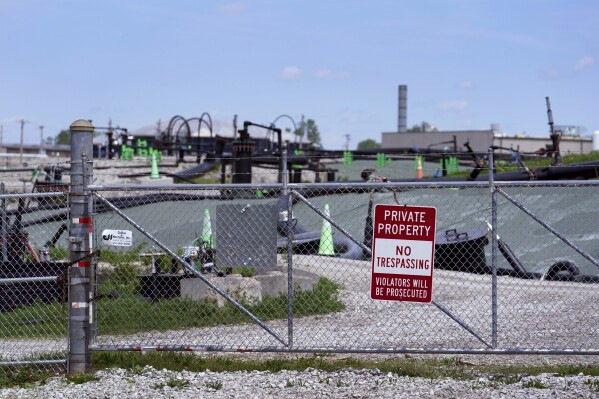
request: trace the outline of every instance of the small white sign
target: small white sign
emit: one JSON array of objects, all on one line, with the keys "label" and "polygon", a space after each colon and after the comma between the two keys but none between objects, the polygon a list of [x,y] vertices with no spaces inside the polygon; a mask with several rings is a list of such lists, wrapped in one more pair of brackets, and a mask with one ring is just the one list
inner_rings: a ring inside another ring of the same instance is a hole
[{"label": "small white sign", "polygon": [[132,231],[126,230],[104,230],[102,233],[102,240],[103,244],[107,245],[116,246],[123,246],[127,247],[132,246]]}]

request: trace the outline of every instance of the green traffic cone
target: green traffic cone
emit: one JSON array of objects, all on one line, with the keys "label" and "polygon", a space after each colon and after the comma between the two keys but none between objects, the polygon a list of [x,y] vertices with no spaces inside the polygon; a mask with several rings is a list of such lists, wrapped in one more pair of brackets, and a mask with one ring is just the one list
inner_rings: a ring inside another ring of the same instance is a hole
[{"label": "green traffic cone", "polygon": [[[331,225],[328,219],[324,219],[323,223],[319,245],[318,254],[320,255],[335,256],[334,247],[332,231]],[[324,213],[327,217],[330,216],[329,205],[325,203],[324,208]]]},{"label": "green traffic cone", "polygon": [[156,179],[160,178],[155,154],[153,152],[152,156],[151,169],[151,173],[150,178],[152,179]]},{"label": "green traffic cone", "polygon": [[204,215],[202,233],[202,241],[207,247],[212,248],[213,246],[212,234],[210,216],[209,209],[205,207]]}]

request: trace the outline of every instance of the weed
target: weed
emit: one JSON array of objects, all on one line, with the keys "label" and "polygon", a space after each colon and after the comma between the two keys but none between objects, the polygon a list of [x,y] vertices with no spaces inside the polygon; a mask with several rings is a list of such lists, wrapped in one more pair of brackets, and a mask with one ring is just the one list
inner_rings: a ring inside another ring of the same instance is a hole
[{"label": "weed", "polygon": [[232,273],[235,274],[239,274],[243,277],[253,277],[255,274],[255,268],[247,267],[236,267],[232,269]]},{"label": "weed", "polygon": [[326,383],[327,385],[330,384],[330,377],[327,377],[323,378],[319,377],[318,382],[321,383]]},{"label": "weed", "polygon": [[169,380],[166,385],[170,387],[171,388],[179,389],[187,387],[190,384],[188,380],[182,379],[169,379]]},{"label": "weed", "polygon": [[538,379],[533,378],[525,382],[521,385],[525,388],[545,389],[551,388],[550,387]]},{"label": "weed", "polygon": [[71,375],[67,375],[66,378],[67,383],[74,384],[81,384],[93,381],[99,381],[100,379],[101,378],[94,376],[96,375],[85,373],[76,373],[78,374]]},{"label": "weed", "polygon": [[141,373],[144,368],[144,366],[136,364],[125,373],[130,376],[133,375],[141,374]]},{"label": "weed", "polygon": [[349,384],[340,379],[335,381],[337,382],[335,383],[336,387],[345,387],[349,386]]},{"label": "weed", "polygon": [[506,375],[500,374],[502,375],[495,375],[490,377],[489,380],[493,382],[495,382],[499,385],[507,385],[519,383],[522,379],[522,376],[521,376],[517,374],[510,374]]},{"label": "weed", "polygon": [[294,385],[294,384],[293,380],[289,379],[286,382],[285,387],[288,388],[293,387]]},{"label": "weed", "polygon": [[223,385],[221,381],[212,381],[206,383],[205,386],[211,389],[218,390],[222,389]]},{"label": "weed", "polygon": [[595,392],[599,392],[599,380],[595,379],[596,380],[591,379],[588,379],[588,380],[584,382],[589,388],[591,390]]}]

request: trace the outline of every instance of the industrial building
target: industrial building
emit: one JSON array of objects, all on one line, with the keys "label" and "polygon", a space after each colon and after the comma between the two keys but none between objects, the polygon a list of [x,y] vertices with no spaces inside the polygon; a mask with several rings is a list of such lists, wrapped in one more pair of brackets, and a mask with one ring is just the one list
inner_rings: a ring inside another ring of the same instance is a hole
[{"label": "industrial building", "polygon": [[[513,149],[525,153],[542,153],[551,149],[552,144],[548,133],[546,137],[507,136],[502,132],[498,124],[491,124],[489,130],[438,131],[409,132],[407,128],[407,85],[399,85],[398,105],[398,126],[396,131],[390,132],[381,132],[381,149],[402,148],[412,149],[416,151],[431,150],[444,150],[456,152],[465,151],[464,143],[468,142],[474,152],[486,152],[491,145]],[[594,150],[593,143],[593,138],[589,137],[563,135],[560,142],[560,150],[561,154],[576,153],[588,153]],[[599,149],[599,143],[595,144],[595,150]]]}]

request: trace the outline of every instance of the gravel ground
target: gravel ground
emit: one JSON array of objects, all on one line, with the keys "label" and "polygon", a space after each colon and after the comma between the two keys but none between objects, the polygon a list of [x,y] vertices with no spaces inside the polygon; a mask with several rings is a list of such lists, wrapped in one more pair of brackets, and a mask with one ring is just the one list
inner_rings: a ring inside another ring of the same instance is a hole
[{"label": "gravel ground", "polygon": [[429,379],[400,376],[392,373],[383,373],[378,370],[362,370],[346,369],[331,373],[309,368],[300,372],[293,371],[269,372],[238,372],[218,373],[209,371],[201,372],[175,372],[147,367],[135,373],[122,369],[112,369],[96,372],[96,380],[79,384],[69,383],[65,377],[52,378],[45,384],[29,388],[13,388],[0,390],[0,398],[147,398],[310,398],[316,397],[339,398],[592,398],[599,397],[599,378],[581,375],[564,377],[548,374],[529,376],[503,381],[487,376],[467,381],[448,379]]}]

